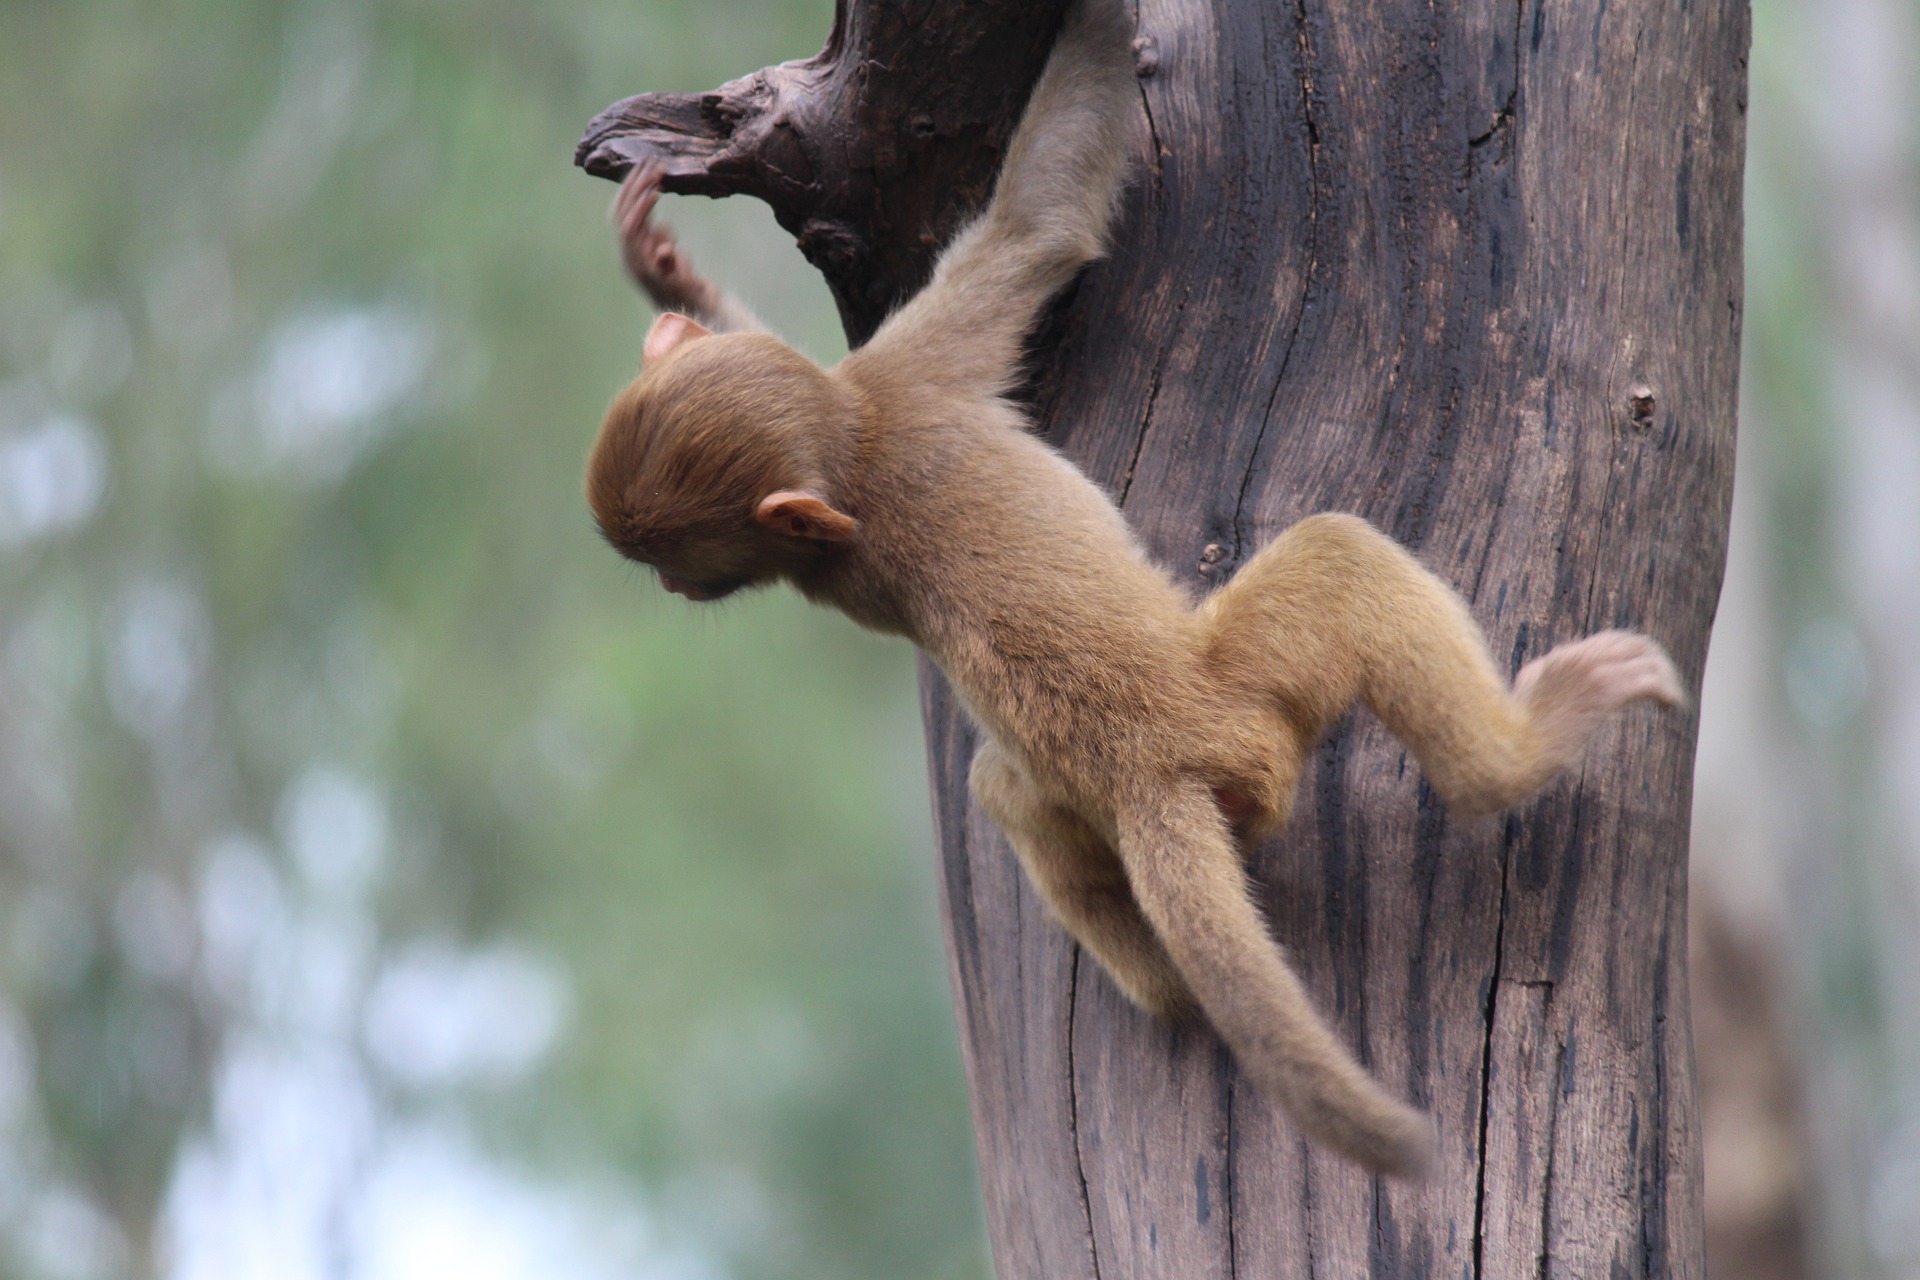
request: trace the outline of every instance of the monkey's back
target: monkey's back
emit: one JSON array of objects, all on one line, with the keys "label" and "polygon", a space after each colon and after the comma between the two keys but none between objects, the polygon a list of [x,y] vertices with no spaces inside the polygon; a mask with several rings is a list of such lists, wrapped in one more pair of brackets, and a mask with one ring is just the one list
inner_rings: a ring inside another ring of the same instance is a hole
[{"label": "monkey's back", "polygon": [[1009,409],[1004,423],[958,420],[914,433],[914,447],[874,468],[875,484],[863,497],[864,544],[850,578],[884,582],[908,633],[945,672],[973,716],[1034,778],[1091,816],[1103,814],[1123,795],[1161,786],[1172,776],[1195,775],[1268,806],[1278,792],[1283,723],[1272,709],[1226,691],[1207,661],[1207,624],[1165,572],[1150,562],[1113,502],[1073,465],[1022,429]]}]

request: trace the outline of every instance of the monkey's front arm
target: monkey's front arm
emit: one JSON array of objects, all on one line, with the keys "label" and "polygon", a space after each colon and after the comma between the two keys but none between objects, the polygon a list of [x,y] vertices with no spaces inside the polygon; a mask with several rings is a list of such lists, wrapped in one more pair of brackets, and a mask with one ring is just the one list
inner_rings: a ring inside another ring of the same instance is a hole
[{"label": "monkey's front arm", "polygon": [[715,283],[697,272],[669,229],[649,220],[659,198],[664,171],[657,163],[636,164],[621,185],[611,210],[627,272],[661,311],[683,312],[716,332],[748,332],[765,330],[750,311]]}]

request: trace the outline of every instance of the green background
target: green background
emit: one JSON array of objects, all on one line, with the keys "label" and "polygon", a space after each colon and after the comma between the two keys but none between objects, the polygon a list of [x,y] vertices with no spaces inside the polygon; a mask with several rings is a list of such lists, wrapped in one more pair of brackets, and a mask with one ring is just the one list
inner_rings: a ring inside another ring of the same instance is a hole
[{"label": "green background", "polygon": [[[828,3],[241,3],[7,3],[0,13],[0,431],[18,454],[18,535],[0,545],[4,807],[0,878],[8,1146],[0,1222],[0,1274],[368,1274],[428,1247],[365,1221],[438,1196],[470,1233],[578,1216],[609,1222],[577,1265],[628,1275],[955,1277],[984,1272],[966,1107],[940,949],[911,654],[778,592],[694,611],[607,552],[579,497],[584,453],[610,395],[634,371],[649,312],[620,271],[604,214],[613,189],[571,168],[572,145],[590,114],[637,87],[696,90],[820,47]],[[760,205],[699,203],[683,213],[689,252],[819,358],[845,350],[824,288]]]}]

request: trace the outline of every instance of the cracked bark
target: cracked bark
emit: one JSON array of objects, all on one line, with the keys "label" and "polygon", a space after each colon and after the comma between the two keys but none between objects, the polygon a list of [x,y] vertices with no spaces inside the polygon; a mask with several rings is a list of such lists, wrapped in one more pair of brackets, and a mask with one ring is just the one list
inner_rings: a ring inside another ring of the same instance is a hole
[{"label": "cracked bark", "polygon": [[[1724,556],[1737,369],[1747,13],[1744,0],[1471,0],[1466,4],[1142,0],[1140,165],[1115,246],[1050,320],[1032,400],[1047,436],[1116,493],[1152,552],[1201,592],[1296,518],[1329,508],[1367,514],[1463,589],[1512,668],[1570,637],[1621,624],[1660,636],[1697,686]],[[1293,832],[1249,858],[1263,907],[1334,1023],[1389,1086],[1431,1107],[1443,1135],[1443,1172],[1425,1187],[1384,1186],[1306,1148],[1203,1031],[1170,1029],[1136,1014],[1046,919],[999,836],[965,798],[972,735],[936,673],[923,678],[950,957],[996,1263],[1001,1277],[1482,1276],[1700,1276],[1699,1162],[1685,976],[1684,876],[1694,725],[1684,714],[1635,713],[1601,735],[1581,769],[1505,819],[1462,826],[1434,809],[1404,753],[1365,716],[1339,729],[1305,777]],[[936,245],[980,199],[1063,8],[1056,0],[842,0],[826,50],[702,95],[631,98],[594,122],[581,162],[610,177],[643,153],[665,158],[674,192],[761,195],[827,277],[854,342],[922,281]]]}]

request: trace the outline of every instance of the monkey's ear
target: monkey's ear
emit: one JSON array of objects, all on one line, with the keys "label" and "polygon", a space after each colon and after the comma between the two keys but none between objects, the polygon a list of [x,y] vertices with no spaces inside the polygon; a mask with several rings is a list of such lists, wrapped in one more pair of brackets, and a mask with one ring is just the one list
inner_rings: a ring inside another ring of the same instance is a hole
[{"label": "monkey's ear", "polygon": [[756,505],[755,518],[760,524],[775,531],[793,536],[833,541],[843,541],[853,536],[860,526],[857,520],[834,507],[816,493],[802,490],[783,490],[767,495]]},{"label": "monkey's ear", "polygon": [[643,356],[646,362],[656,361],[685,343],[700,338],[713,336],[712,331],[686,316],[673,312],[664,312],[656,319],[644,343]]}]

